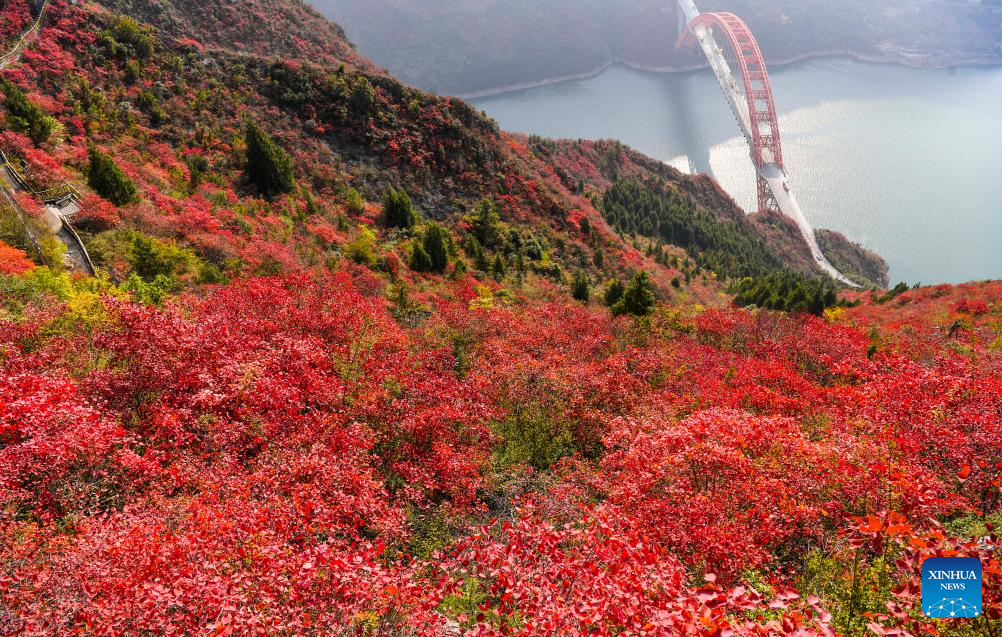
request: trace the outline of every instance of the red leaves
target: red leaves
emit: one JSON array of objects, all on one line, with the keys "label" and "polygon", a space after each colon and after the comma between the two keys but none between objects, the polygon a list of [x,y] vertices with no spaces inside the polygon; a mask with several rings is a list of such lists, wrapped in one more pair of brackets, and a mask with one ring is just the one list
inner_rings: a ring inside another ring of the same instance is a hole
[{"label": "red leaves", "polygon": [[[856,558],[863,570],[885,562],[894,593],[869,610],[873,632],[921,634],[912,623],[918,591],[914,576],[923,555],[981,554],[988,572],[997,572],[993,538],[967,543],[949,539],[933,520],[944,512],[972,514],[964,499],[995,498],[1002,456],[995,421],[1002,395],[983,358],[919,364],[896,354],[867,359],[864,335],[812,319],[775,319],[728,311],[680,320],[668,336],[628,334],[604,313],[552,302],[469,310],[473,292],[455,284],[455,302],[423,299],[435,312],[422,327],[405,331],[386,313],[382,281],[366,269],[346,270],[338,275],[251,279],[178,299],[163,310],[106,299],[107,321],[84,331],[62,327],[63,308],[29,312],[24,324],[0,323],[0,472],[5,507],[25,513],[0,525],[0,559],[15,566],[0,581],[1,601],[38,634],[55,625],[93,632],[188,634],[308,634],[322,626],[352,631],[371,628],[437,637],[459,627],[473,635],[833,635],[831,601],[795,589],[796,567],[821,546],[836,583],[850,576]],[[548,470],[492,469],[498,434],[490,425],[529,405],[547,422],[567,423],[569,454]],[[1002,612],[997,589],[986,592],[986,613]],[[762,575],[756,590],[741,581],[750,570]],[[432,557],[422,562],[407,556],[416,546]]]},{"label": "red leaves", "polygon": [[118,209],[108,201],[94,194],[86,194],[80,202],[80,210],[74,218],[74,223],[82,229],[94,232],[106,231],[118,226],[121,221]]},{"label": "red leaves", "polygon": [[878,533],[884,530],[883,521],[878,516],[870,515],[863,524],[860,530],[865,533]]},{"label": "red leaves", "polygon": [[117,446],[125,437],[125,432],[110,419],[92,407],[80,396],[74,383],[58,376],[0,371],[0,464],[0,507],[25,507],[34,514],[45,518],[73,513],[101,513],[121,489],[128,489],[128,455],[116,451]]},{"label": "red leaves", "polygon": [[0,241],[0,274],[9,274],[20,275],[34,269],[35,265],[24,251],[12,247]]}]

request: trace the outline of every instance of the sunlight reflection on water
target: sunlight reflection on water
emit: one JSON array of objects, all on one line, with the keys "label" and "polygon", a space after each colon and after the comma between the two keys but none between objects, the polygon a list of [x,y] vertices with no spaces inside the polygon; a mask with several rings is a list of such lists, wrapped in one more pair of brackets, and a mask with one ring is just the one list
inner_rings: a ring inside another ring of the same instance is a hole
[{"label": "sunlight reflection on water", "polygon": [[[814,225],[836,229],[885,257],[892,266],[891,278],[913,282],[937,283],[1002,277],[1002,197],[1002,119],[997,108],[1002,101],[1002,69],[963,69],[951,72],[857,63],[845,60],[826,60],[803,64],[773,72],[787,167],[796,193]],[[747,148],[710,73],[663,76],[614,67],[596,78],[479,100],[475,103],[508,129],[566,138],[616,138],[683,171],[710,171],[742,206],[750,208],[755,202],[755,182]]]}]

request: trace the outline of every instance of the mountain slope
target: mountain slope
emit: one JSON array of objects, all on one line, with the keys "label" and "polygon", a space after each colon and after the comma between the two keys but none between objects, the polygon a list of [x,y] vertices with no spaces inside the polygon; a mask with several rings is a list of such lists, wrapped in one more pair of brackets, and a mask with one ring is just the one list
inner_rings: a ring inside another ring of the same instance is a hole
[{"label": "mountain slope", "polygon": [[263,56],[272,56],[313,61],[326,64],[343,62],[362,69],[373,70],[373,65],[365,58],[357,54],[339,25],[321,16],[315,9],[303,3],[288,3],[278,7],[264,6],[253,0],[236,0],[225,3],[206,3],[189,0],[168,0],[153,3],[140,0],[114,0],[103,4],[113,11],[133,16],[155,27],[162,36],[191,39],[208,48],[221,48]]},{"label": "mountain slope", "polygon": [[[534,259],[522,259],[520,268],[548,271],[559,280],[579,268],[590,272],[597,282],[613,274],[625,276],[646,265],[664,287],[681,272],[659,265],[608,229],[590,200],[556,177],[553,166],[461,101],[430,96],[373,71],[368,62],[358,59],[335,25],[313,32],[330,40],[326,50],[346,57],[315,61],[310,46],[277,34],[297,33],[303,21],[323,20],[296,3],[261,35],[261,56],[243,51],[242,34],[255,30],[264,9],[233,11],[233,5],[206,8],[191,22],[180,19],[190,7],[181,2],[135,2],[128,6],[135,17],[164,26],[149,32],[111,15],[57,2],[37,47],[27,52],[12,77],[46,100],[49,113],[65,123],[66,142],[36,148],[22,137],[10,137],[10,149],[27,160],[40,190],[58,185],[60,180],[83,181],[88,144],[95,143],[109,151],[138,187],[139,199],[113,213],[119,222],[89,221],[101,207],[87,205],[79,217],[85,240],[97,264],[126,279],[134,269],[125,250],[138,231],[190,246],[207,267],[228,276],[315,264],[343,250],[360,228],[349,222],[372,222],[372,208],[350,203],[355,196],[375,203],[389,186],[405,188],[423,215],[461,229],[464,218],[484,196],[496,200],[501,217],[514,231],[503,246],[504,258],[515,261],[527,240],[545,246]],[[263,123],[289,153],[301,188],[272,202],[259,197],[243,177],[243,127],[248,118]],[[411,242],[391,241],[380,247],[397,262],[408,262]],[[334,226],[346,241],[319,240],[314,228]],[[643,158],[643,163],[674,182],[687,182],[681,175]],[[138,46],[151,36],[158,42],[151,53]],[[597,233],[584,232],[577,218],[584,215]],[[715,214],[724,209],[718,200],[704,202]],[[806,273],[812,270],[791,257],[789,265]],[[291,46],[288,57],[274,58],[275,52]]]},{"label": "mountain slope", "polygon": [[[0,243],[0,634],[63,635],[368,636],[736,635],[933,634],[944,624],[922,617],[915,592],[925,556],[962,551],[998,573],[1002,390],[1002,287],[998,283],[925,289],[836,294],[778,268],[765,278],[744,285],[794,307],[824,300],[816,315],[735,308],[701,242],[679,240],[693,251],[626,231],[642,206],[620,210],[619,233],[605,219],[628,198],[695,226],[711,249],[740,235],[759,248],[753,225],[706,177],[689,178],[612,142],[557,142],[509,136],[461,102],[423,94],[356,62],[334,26],[326,32],[346,63],[273,56],[303,13],[297,0],[244,1],[242,11],[274,20],[259,53],[210,37],[204,16],[185,20],[181,2],[134,1],[125,16],[100,5],[54,0],[42,35],[4,75],[0,146],[35,190],[76,183],[79,224],[99,275],[68,271],[41,230],[42,196],[20,191],[0,207],[0,239],[15,241],[26,226],[43,242],[34,259]],[[985,592],[986,629],[998,632],[1002,587],[989,580]],[[203,14],[231,18],[229,0],[206,0]],[[176,16],[159,31],[138,22]]]},{"label": "mountain slope", "polygon": [[[341,21],[364,52],[405,81],[438,93],[469,95],[591,72],[614,60],[646,69],[684,69],[705,64],[696,51],[675,49],[679,23],[677,3],[652,0],[552,0],[538,3],[525,0],[483,0],[472,4],[463,0],[314,0],[319,9]],[[853,55],[865,59],[944,67],[955,64],[1002,64],[1002,30],[997,3],[958,3],[947,0],[844,0],[836,3],[819,0],[700,0],[702,11],[731,11],[745,18],[758,38],[769,63],[780,63],[812,55]]]}]

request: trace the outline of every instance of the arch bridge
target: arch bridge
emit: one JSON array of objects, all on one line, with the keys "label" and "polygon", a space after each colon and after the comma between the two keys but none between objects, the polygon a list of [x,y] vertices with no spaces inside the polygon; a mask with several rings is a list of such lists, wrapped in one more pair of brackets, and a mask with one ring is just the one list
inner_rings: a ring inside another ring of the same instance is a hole
[{"label": "arch bridge", "polygon": [[757,175],[758,206],[760,211],[772,210],[781,212],[795,221],[818,267],[839,282],[853,287],[857,286],[831,264],[820,248],[815,233],[793,193],[789,182],[783,157],[781,138],[771,84],[762,53],[752,32],[741,18],[731,13],[701,13],[693,0],[677,0],[687,27],[682,29],[680,45],[695,40],[701,48],[738,122],[748,144]]}]

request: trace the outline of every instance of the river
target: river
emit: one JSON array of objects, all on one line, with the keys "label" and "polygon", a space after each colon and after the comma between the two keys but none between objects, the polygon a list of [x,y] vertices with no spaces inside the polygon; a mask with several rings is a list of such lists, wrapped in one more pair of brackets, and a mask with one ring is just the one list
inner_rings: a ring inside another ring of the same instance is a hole
[{"label": "river", "polygon": [[[963,68],[954,70],[932,70],[826,58],[772,70],[771,76],[780,120],[787,169],[795,191],[814,227],[832,228],[883,256],[890,265],[892,282],[950,283],[1002,278],[1002,69]],[[755,204],[755,180],[746,145],[711,72],[660,75],[614,66],[591,79],[566,82],[473,101],[505,129],[559,138],[618,139],[642,152],[683,169],[711,173],[742,206],[750,210]]]}]

